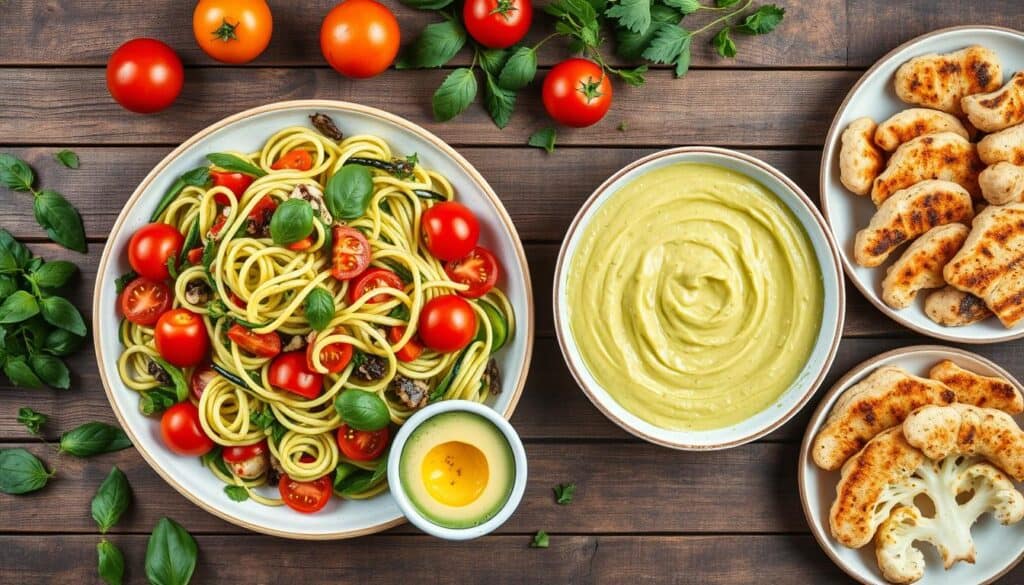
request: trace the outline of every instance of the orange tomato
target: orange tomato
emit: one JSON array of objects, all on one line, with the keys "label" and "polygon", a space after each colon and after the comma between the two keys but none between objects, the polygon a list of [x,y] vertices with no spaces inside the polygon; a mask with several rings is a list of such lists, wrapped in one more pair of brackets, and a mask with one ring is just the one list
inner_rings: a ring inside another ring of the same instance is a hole
[{"label": "orange tomato", "polygon": [[206,54],[223,63],[239,64],[246,63],[256,58],[266,49],[272,36],[273,22],[270,9],[265,0],[200,0],[196,6],[193,16],[193,31],[196,41]]},{"label": "orange tomato", "polygon": [[330,11],[323,21],[320,37],[322,53],[330,65],[343,75],[353,78],[368,78],[379,74],[389,67],[398,53],[400,42],[400,32],[398,23],[392,12],[385,6],[374,0],[345,0]]}]

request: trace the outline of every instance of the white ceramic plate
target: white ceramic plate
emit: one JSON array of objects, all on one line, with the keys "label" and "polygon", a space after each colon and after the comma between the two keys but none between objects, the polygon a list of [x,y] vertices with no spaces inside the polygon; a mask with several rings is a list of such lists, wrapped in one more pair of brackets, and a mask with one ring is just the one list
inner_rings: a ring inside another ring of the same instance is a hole
[{"label": "white ceramic plate", "polygon": [[920,293],[914,304],[903,310],[893,310],[881,300],[881,284],[888,266],[907,248],[903,246],[892,255],[890,261],[880,267],[866,268],[854,263],[852,257],[854,241],[857,231],[867,226],[876,209],[869,197],[856,196],[840,183],[838,159],[842,133],[853,120],[867,115],[879,123],[902,110],[912,107],[898,99],[892,86],[896,69],[911,58],[930,53],[944,53],[958,50],[974,44],[986,46],[998,54],[1006,81],[1014,71],[1024,70],[1024,33],[993,27],[970,26],[939,30],[914,39],[893,50],[868,70],[849,93],[839,109],[826,139],[820,173],[820,185],[822,209],[838,243],[846,273],[857,288],[881,311],[899,323],[919,333],[944,340],[966,343],[993,343],[1024,337],[1024,324],[1006,330],[995,317],[964,327],[944,327],[929,319],[922,308],[928,290]]},{"label": "white ceramic plate", "polygon": [[[820,214],[800,188],[778,170],[760,160],[731,150],[708,147],[683,147],[658,152],[631,163],[607,179],[588,199],[576,216],[562,245],[555,272],[554,299],[555,324],[561,350],[574,377],[593,404],[614,422],[629,432],[647,441],[676,449],[693,450],[723,449],[755,440],[777,428],[799,411],[818,387],[832,362],[841,335],[844,318],[845,299],[841,268],[834,242]],[[658,427],[638,417],[621,406],[590,374],[580,354],[569,326],[567,291],[568,267],[587,223],[602,203],[624,186],[643,174],[658,168],[684,162],[718,165],[744,174],[768,188],[793,212],[810,238],[822,274],[824,293],[822,321],[813,351],[797,379],[771,406],[742,422],[725,428],[703,431],[675,431]]]},{"label": "white ceramic plate", "polygon": [[[880,367],[887,365],[898,366],[915,375],[926,376],[931,367],[942,360],[948,359],[967,369],[984,375],[1001,376],[1021,388],[1021,384],[1009,373],[991,361],[968,351],[942,346],[911,346],[887,352],[857,365],[838,381],[821,401],[808,426],[802,445],[798,467],[800,495],[806,517],[812,531],[822,548],[835,563],[853,578],[864,584],[883,585],[887,583],[877,566],[873,542],[858,550],[842,546],[832,538],[829,526],[829,510],[835,498],[840,471],[823,471],[814,464],[810,451],[811,444],[841,393]],[[935,548],[925,542],[916,544],[924,554],[926,562],[925,576],[916,585],[958,585],[991,583],[1010,570],[1024,557],[1024,522],[1004,527],[986,513],[971,530],[978,551],[975,565],[960,562],[946,572]],[[1024,423],[1024,416],[1016,416],[1017,423]]]},{"label": "white ceramic plate", "polygon": [[458,201],[468,206],[481,221],[481,242],[496,254],[503,268],[500,285],[515,309],[517,332],[509,345],[496,355],[502,375],[502,391],[490,405],[507,418],[511,416],[521,393],[530,361],[534,331],[532,293],[526,258],[520,239],[503,205],[484,179],[465,159],[433,134],[410,122],[379,110],[345,102],[313,100],[275,103],[236,114],[201,131],[173,151],[151,171],[129,199],[113,227],[98,270],[93,307],[94,340],[100,373],[112,408],[144,459],[173,487],[202,508],[230,522],[260,532],[291,538],[338,539],[373,533],[401,523],[404,518],[390,494],[363,501],[346,501],[335,498],[318,514],[304,515],[283,507],[268,507],[252,502],[235,503],[226,497],[222,484],[196,458],[178,456],[167,449],[160,438],[159,421],[145,417],[138,411],[138,394],[121,383],[115,362],[122,349],[119,339],[114,279],[129,269],[126,248],[131,235],[144,224],[168,187],[181,173],[206,163],[205,154],[226,150],[255,151],[276,131],[292,125],[309,125],[309,116],[319,111],[331,115],[346,136],[368,132],[385,139],[398,154],[418,153],[420,164],[442,173],[453,185]]}]

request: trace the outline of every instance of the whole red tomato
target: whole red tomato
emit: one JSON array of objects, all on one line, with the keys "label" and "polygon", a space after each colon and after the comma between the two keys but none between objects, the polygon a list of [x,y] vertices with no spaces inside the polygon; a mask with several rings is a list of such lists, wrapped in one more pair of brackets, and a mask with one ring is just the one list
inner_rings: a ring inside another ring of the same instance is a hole
[{"label": "whole red tomato", "polygon": [[144,226],[134,233],[129,244],[129,262],[133,270],[140,275],[155,281],[161,281],[169,278],[168,260],[173,259],[179,261],[185,237],[173,226],[163,223],[152,223]]},{"label": "whole red tomato", "polygon": [[466,0],[463,9],[463,21],[470,35],[481,44],[489,48],[500,49],[509,47],[520,41],[526,34],[531,24],[533,11],[531,0]]},{"label": "whole red tomato", "polygon": [[157,40],[148,38],[140,38],[126,42],[117,49],[108,60],[106,73],[108,90],[114,99],[126,109],[139,113],[153,113],[164,109],[172,104],[178,96],[183,86],[184,70],[181,60],[171,47]]},{"label": "whole red tomato", "polygon": [[214,443],[206,434],[202,427],[199,419],[200,415],[197,407],[190,402],[182,402],[172,406],[165,411],[161,419],[161,433],[165,444],[173,451],[182,455],[200,456],[206,454],[214,447]]},{"label": "whole red tomato", "polygon": [[463,349],[473,340],[477,329],[476,316],[468,301],[456,295],[444,295],[430,300],[424,306],[420,315],[418,333],[420,338],[427,347],[439,352],[454,352]]},{"label": "whole red tomato", "polygon": [[424,243],[427,249],[433,256],[446,261],[455,261],[469,254],[476,245],[480,233],[479,223],[473,212],[463,205],[455,202],[447,201],[436,204],[424,212],[421,220]]},{"label": "whole red tomato", "polygon": [[548,114],[559,123],[571,127],[586,127],[594,124],[604,117],[611,105],[612,97],[612,88],[609,78],[597,64],[589,60],[578,58],[571,58],[556,65],[547,75],[544,81],[542,91],[542,99]]},{"label": "whole red tomato", "polygon": [[207,357],[210,343],[209,338],[204,321],[200,316],[185,309],[174,309],[163,313],[157,322],[154,331],[154,339],[156,348],[161,357],[172,365],[184,368],[197,365]]},{"label": "whole red tomato", "polygon": [[378,75],[389,67],[398,53],[400,42],[400,31],[396,18],[387,7],[374,0],[346,0],[330,10],[323,22],[320,35],[322,53],[329,64],[340,73],[350,78],[368,78]]}]

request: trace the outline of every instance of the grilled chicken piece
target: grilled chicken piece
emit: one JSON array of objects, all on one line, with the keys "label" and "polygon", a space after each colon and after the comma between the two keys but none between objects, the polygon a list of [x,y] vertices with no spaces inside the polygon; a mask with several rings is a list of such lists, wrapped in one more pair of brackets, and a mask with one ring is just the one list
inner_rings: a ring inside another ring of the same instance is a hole
[{"label": "grilled chicken piece", "polygon": [[936,110],[924,108],[909,108],[894,115],[879,125],[874,136],[874,140],[877,146],[888,152],[894,151],[902,144],[923,135],[945,132],[952,132],[969,140],[969,133],[959,119],[950,114]]},{"label": "grilled chicken piece", "polygon": [[978,142],[977,149],[978,155],[983,162],[988,165],[993,165],[999,162],[1008,162],[1015,165],[1024,165],[1024,124],[1019,124],[988,135]]},{"label": "grilled chicken piece", "polygon": [[959,250],[970,231],[967,226],[959,223],[953,223],[933,228],[916,240],[888,270],[882,284],[882,298],[888,305],[896,309],[903,309],[911,304],[920,290],[945,287],[942,269]]},{"label": "grilled chicken piece", "polygon": [[842,134],[839,160],[841,181],[846,188],[858,195],[865,195],[869,193],[875,179],[883,170],[885,163],[882,153],[874,143],[873,139],[877,126],[871,118],[865,117],[853,121]]},{"label": "grilled chicken piece", "polygon": [[978,185],[978,175],[985,166],[980,162],[976,146],[955,132],[944,132],[917,137],[907,142],[896,149],[882,174],[877,177],[873,185],[871,195],[875,204],[880,205],[896,192],[925,180],[941,180],[954,182],[962,186],[973,196],[980,196],[980,189]]},{"label": "grilled chicken piece", "polygon": [[995,132],[1024,122],[1024,72],[1017,72],[1003,87],[995,91],[988,93],[965,96],[961,101],[962,110],[968,117],[972,125],[985,132]]},{"label": "grilled chicken piece", "polygon": [[858,232],[855,240],[854,259],[861,266],[872,267],[881,265],[896,248],[937,226],[953,223],[968,223],[973,215],[972,201],[969,193],[962,187],[953,182],[929,180],[921,182],[896,193],[882,204],[872,218],[868,227]]},{"label": "grilled chicken piece", "polygon": [[929,458],[936,460],[955,454],[983,457],[1019,482],[1024,480],[1024,432],[1010,415],[997,409],[976,407],[972,405],[956,403],[944,406],[934,405],[925,406],[908,416],[903,425],[903,434],[909,444],[919,449]]},{"label": "grilled chicken piece", "polygon": [[947,286],[941,289],[931,293],[926,297],[924,308],[926,315],[937,324],[949,327],[956,327],[968,325],[989,318],[993,313],[986,307],[984,301],[974,295],[959,290],[951,286]]},{"label": "grilled chicken piece", "polygon": [[1012,328],[1024,319],[1024,261],[1018,261],[999,282],[986,299],[987,305],[1006,328]]},{"label": "grilled chicken piece", "polygon": [[984,376],[963,368],[948,359],[937,363],[929,372],[929,377],[944,383],[956,392],[958,402],[970,404],[980,407],[995,408],[1011,414],[1018,414],[1024,411],[1024,396],[1018,388],[1004,378],[993,376]]},{"label": "grilled chicken piece", "polygon": [[999,162],[988,167],[979,174],[979,183],[984,199],[992,204],[1001,205],[1008,203],[1024,201],[1024,166],[1019,166],[1006,162]]},{"label": "grilled chicken piece", "polygon": [[1000,63],[995,52],[983,46],[971,46],[958,51],[944,54],[927,54],[909,60],[898,69],[895,76],[895,90],[898,97],[906,103],[924,106],[953,114],[961,113],[961,100],[964,96],[997,90],[1002,84],[1002,72]]}]

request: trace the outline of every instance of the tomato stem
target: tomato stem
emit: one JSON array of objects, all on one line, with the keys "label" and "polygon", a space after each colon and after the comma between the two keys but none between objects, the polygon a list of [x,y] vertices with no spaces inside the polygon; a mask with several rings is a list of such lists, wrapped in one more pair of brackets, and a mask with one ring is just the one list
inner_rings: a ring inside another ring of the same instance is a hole
[{"label": "tomato stem", "polygon": [[221,25],[213,31],[214,39],[226,42],[234,40],[237,40],[236,30],[240,23],[232,24],[225,17]]}]

